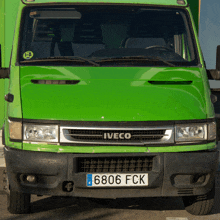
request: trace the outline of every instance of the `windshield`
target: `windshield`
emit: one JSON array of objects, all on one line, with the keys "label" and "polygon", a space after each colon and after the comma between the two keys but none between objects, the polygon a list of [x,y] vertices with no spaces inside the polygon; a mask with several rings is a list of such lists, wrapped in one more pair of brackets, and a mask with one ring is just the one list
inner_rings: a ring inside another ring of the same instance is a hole
[{"label": "windshield", "polygon": [[[171,66],[194,66],[198,65],[198,61],[197,54],[185,11],[181,9],[173,9],[132,6],[85,6],[63,7],[35,7],[24,9],[24,24],[23,26],[19,52],[19,60],[22,65],[36,65],[53,63],[51,65],[75,65],[79,66],[83,65],[106,66]],[[68,62],[64,62],[66,57]]]}]

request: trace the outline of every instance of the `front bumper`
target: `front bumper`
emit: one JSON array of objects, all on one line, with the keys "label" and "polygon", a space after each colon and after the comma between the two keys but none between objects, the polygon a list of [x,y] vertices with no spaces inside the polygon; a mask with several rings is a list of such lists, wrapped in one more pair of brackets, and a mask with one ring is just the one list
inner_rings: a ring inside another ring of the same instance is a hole
[{"label": "front bumper", "polygon": [[[4,149],[7,170],[10,186],[14,189],[25,193],[45,195],[70,196],[83,197],[108,198],[150,197],[171,196],[180,196],[203,195],[210,191],[213,186],[218,165],[219,152],[217,150],[209,151],[191,152],[169,153],[137,153],[133,154],[129,153],[113,154],[82,154],[60,153],[38,152],[18,150],[6,147]],[[78,172],[78,158],[83,157],[119,157],[132,156],[154,156],[152,171],[148,171],[149,186],[133,187],[101,188],[92,188],[86,186],[86,173],[82,172]],[[29,174],[36,175],[37,179],[36,183],[29,183],[22,180],[21,176]],[[74,182],[72,192],[66,192],[64,184],[69,182]]]}]

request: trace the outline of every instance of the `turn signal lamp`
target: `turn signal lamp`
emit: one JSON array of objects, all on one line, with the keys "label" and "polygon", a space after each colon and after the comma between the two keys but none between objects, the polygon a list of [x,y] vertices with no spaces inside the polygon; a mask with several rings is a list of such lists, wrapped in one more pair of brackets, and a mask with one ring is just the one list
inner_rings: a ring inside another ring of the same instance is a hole
[{"label": "turn signal lamp", "polygon": [[22,123],[17,121],[10,121],[9,119],[9,131],[10,139],[17,140],[21,140],[22,138]]}]

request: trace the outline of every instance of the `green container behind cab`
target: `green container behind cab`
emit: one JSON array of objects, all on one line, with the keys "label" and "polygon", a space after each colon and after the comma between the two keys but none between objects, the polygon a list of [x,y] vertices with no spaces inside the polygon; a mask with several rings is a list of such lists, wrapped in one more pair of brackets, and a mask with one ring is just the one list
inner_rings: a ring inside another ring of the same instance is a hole
[{"label": "green container behind cab", "polygon": [[[0,3],[0,33],[1,57],[1,63],[2,67],[9,67],[11,53],[13,41],[14,32],[18,10],[19,4],[21,4],[21,1],[17,0],[1,0]],[[5,108],[7,104],[4,99],[4,95],[7,94],[8,85],[9,81],[8,79],[0,79],[0,130],[2,126],[3,125]]]}]

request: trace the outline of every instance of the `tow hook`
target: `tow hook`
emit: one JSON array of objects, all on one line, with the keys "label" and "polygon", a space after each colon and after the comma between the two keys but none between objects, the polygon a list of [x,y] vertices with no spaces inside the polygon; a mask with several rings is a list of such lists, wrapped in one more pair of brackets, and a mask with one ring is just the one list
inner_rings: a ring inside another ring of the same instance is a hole
[{"label": "tow hook", "polygon": [[71,181],[64,181],[63,184],[63,191],[68,192],[72,192],[73,190],[74,183]]}]

